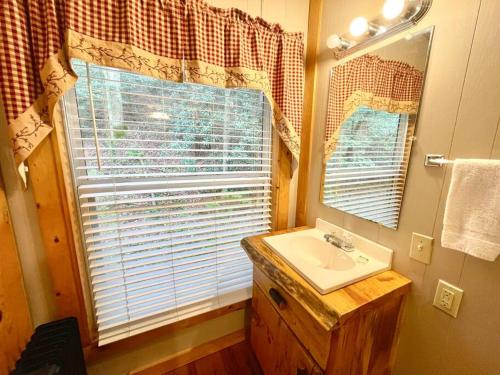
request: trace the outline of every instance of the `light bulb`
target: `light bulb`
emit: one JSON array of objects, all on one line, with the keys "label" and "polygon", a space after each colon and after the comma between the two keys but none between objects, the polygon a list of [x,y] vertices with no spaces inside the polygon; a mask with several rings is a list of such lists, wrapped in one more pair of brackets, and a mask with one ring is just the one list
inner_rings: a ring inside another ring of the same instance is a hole
[{"label": "light bulb", "polygon": [[387,27],[383,26],[379,26],[376,32],[377,36],[379,34],[385,33],[387,31]]},{"label": "light bulb", "polygon": [[383,7],[383,15],[386,19],[390,20],[395,18],[400,15],[404,8],[405,2],[405,0],[386,0]]},{"label": "light bulb", "polygon": [[338,35],[336,34],[332,34],[327,38],[327,42],[326,43],[328,48],[330,49],[334,49],[338,48],[342,49],[346,49],[352,46],[352,42],[349,41],[342,38]]},{"label": "light bulb", "polygon": [[342,47],[342,41],[338,35],[336,34],[331,34],[326,41],[326,44],[330,49]]},{"label": "light bulb", "polygon": [[332,49],[336,48],[341,47],[341,41],[340,37],[336,34],[333,34],[329,36],[326,43],[328,48]]},{"label": "light bulb", "polygon": [[351,35],[355,36],[355,37],[363,35],[368,29],[368,21],[363,17],[358,17],[354,19],[353,19],[350,25],[350,31]]}]

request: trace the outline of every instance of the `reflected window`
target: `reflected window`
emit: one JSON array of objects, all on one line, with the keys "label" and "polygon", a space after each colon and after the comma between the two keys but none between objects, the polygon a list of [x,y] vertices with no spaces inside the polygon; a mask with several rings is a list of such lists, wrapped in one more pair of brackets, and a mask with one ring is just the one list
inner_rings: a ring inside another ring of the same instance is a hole
[{"label": "reflected window", "polygon": [[393,228],[397,227],[398,215],[402,197],[405,177],[405,157],[409,152],[406,146],[409,119],[409,115],[375,110],[365,106],[361,106],[342,125],[339,139],[335,151],[327,162],[325,176],[323,202],[338,209],[385,225]]}]

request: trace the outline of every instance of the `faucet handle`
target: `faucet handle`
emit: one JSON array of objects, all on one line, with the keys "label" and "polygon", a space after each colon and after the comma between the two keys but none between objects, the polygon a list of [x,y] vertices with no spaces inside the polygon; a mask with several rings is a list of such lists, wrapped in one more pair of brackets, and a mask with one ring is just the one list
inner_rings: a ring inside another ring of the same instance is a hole
[{"label": "faucet handle", "polygon": [[348,232],[343,232],[342,237],[343,247],[347,250],[353,250],[354,248],[354,242],[353,244],[354,237]]},{"label": "faucet handle", "polygon": [[346,242],[350,243],[351,245],[353,242],[354,238],[352,234],[348,232],[343,232],[342,239]]}]

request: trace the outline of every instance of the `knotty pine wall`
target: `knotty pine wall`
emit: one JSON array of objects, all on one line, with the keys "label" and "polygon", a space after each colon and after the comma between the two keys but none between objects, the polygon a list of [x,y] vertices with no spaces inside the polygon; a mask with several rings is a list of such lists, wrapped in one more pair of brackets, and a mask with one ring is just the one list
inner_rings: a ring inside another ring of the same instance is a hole
[{"label": "knotty pine wall", "polygon": [[[308,189],[307,220],[310,225],[319,217],[346,228],[395,250],[394,268],[414,281],[402,328],[395,371],[395,375],[498,375],[500,367],[500,260],[488,262],[439,246],[444,208],[450,179],[451,168],[424,168],[423,161],[425,153],[442,153],[451,158],[500,158],[500,50],[497,45],[500,38],[500,2],[496,0],[441,0],[433,2],[431,10],[415,29],[436,25],[415,143],[412,152],[398,230],[392,230],[322,205],[319,198],[321,174],[322,145],[326,112],[328,73],[335,61],[326,47],[326,39],[331,33],[346,33],[350,20],[357,16],[364,15],[370,18],[370,13],[379,8],[383,1],[359,0],[324,0],[317,80],[310,177]],[[464,289],[465,293],[457,320],[431,306],[438,279],[443,279]],[[412,231],[435,237],[434,251],[431,265],[425,265],[408,258]]]},{"label": "knotty pine wall", "polygon": [[31,336],[33,329],[27,300],[25,292],[23,279],[15,241],[11,226],[11,222],[2,180],[0,177],[0,297],[0,375],[8,374],[12,369],[22,350]]}]

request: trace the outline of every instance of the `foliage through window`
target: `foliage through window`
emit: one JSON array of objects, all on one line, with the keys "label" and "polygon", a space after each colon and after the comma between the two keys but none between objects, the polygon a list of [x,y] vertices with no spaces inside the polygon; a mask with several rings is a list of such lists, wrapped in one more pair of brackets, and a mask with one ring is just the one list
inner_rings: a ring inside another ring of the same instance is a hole
[{"label": "foliage through window", "polygon": [[243,237],[268,231],[270,227],[271,189],[271,132],[269,106],[261,93],[254,90],[224,89],[199,85],[173,83],[123,71],[89,64],[76,60],[71,63],[79,78],[74,90],[65,95],[63,102],[71,162],[100,344],[104,344],[194,315],[249,298],[253,267],[238,243]]},{"label": "foliage through window", "polygon": [[323,191],[323,203],[370,220],[378,222],[393,228],[397,227],[399,212],[402,196],[406,164],[404,161],[409,152],[407,145],[409,115],[392,113],[372,109],[361,105],[342,125],[339,140],[335,151],[326,164]]}]

